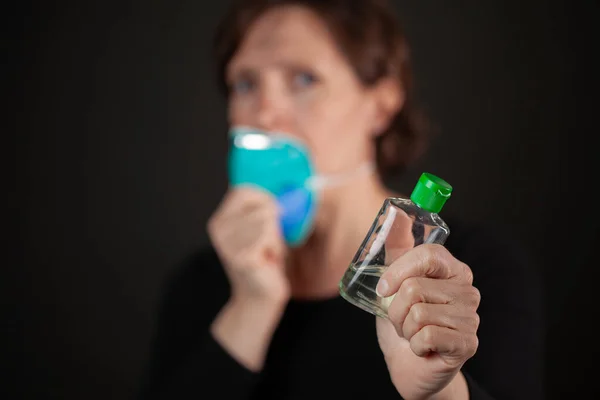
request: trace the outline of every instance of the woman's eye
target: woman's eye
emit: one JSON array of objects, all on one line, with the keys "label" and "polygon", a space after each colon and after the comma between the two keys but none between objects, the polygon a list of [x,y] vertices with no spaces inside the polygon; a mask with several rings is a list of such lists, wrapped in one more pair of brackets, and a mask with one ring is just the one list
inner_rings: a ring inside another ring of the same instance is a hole
[{"label": "woman's eye", "polygon": [[231,87],[232,92],[236,94],[245,94],[249,92],[253,89],[255,85],[254,84],[251,80],[247,79],[241,79],[234,81]]},{"label": "woman's eye", "polygon": [[314,84],[317,80],[315,76],[313,74],[305,72],[301,72],[303,73],[298,73],[293,77],[294,86],[301,88],[304,88],[309,87]]}]

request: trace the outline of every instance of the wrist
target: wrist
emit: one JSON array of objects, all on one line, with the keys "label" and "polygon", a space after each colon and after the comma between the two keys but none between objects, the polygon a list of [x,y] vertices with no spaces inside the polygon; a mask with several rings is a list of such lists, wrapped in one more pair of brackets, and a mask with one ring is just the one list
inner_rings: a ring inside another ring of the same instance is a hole
[{"label": "wrist", "polygon": [[284,296],[271,297],[269,298],[264,297],[246,296],[242,294],[232,293],[225,307],[227,307],[240,313],[251,313],[262,318],[270,318],[282,313],[287,305],[289,299]]},{"label": "wrist", "polygon": [[465,377],[460,370],[448,385],[444,387],[441,391],[431,396],[426,400],[469,400],[469,392]]},{"label": "wrist", "polygon": [[213,322],[210,329],[212,336],[228,353],[242,365],[252,371],[257,372],[262,369],[270,341],[283,313],[285,305],[265,302],[247,301],[242,301],[238,298],[231,298],[221,310]]}]

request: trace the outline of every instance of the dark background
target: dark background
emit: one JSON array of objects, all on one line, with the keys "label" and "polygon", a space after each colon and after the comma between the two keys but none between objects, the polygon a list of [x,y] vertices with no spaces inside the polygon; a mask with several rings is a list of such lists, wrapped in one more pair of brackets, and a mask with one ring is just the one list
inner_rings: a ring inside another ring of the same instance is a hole
[{"label": "dark background", "polygon": [[[2,388],[14,392],[11,398],[124,399],[134,396],[147,355],[163,280],[179,260],[207,241],[205,222],[225,190],[226,121],[224,99],[217,93],[209,51],[214,27],[228,3],[191,0],[22,2],[4,15],[8,51],[5,65],[11,126],[8,132],[15,132],[16,174],[8,179],[9,219],[18,217],[17,244],[8,246],[17,257],[4,266],[3,293],[4,368]],[[599,159],[596,145],[598,104],[598,1],[457,0],[453,1],[396,1],[411,39],[420,99],[441,133],[423,161],[389,185],[408,192],[422,170],[442,175],[456,187],[446,212],[504,227],[530,250],[539,263],[546,285],[548,398],[563,398],[591,390],[595,374],[587,365],[596,364],[596,300],[598,224],[595,189],[599,186],[592,163]]]}]

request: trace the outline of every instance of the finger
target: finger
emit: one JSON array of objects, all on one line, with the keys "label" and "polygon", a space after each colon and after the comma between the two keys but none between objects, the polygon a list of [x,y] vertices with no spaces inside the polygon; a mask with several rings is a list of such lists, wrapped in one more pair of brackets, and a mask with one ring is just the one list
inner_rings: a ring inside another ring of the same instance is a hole
[{"label": "finger", "polygon": [[275,262],[279,261],[285,252],[285,247],[283,243],[282,236],[277,218],[273,215],[272,210],[265,208],[259,208],[246,215],[241,216],[237,221],[223,224],[215,232],[214,244],[217,249],[226,254],[235,254],[235,258],[242,262],[236,263],[242,265],[248,263],[243,260],[249,261],[253,256],[265,256]]},{"label": "finger", "polygon": [[434,353],[442,355],[446,360],[451,359],[456,360],[457,364],[462,363],[474,355],[478,346],[478,337],[474,334],[466,334],[449,328],[432,325],[427,325],[415,334],[409,342],[412,350],[418,357],[424,357]]},{"label": "finger", "polygon": [[263,191],[255,189],[251,187],[236,187],[227,192],[218,208],[208,221],[207,226],[207,230],[211,236],[215,235],[218,231],[222,230],[223,226],[227,226],[233,221],[240,219],[245,215],[250,214],[256,209],[265,208],[272,209],[275,214],[278,209],[277,203],[273,197]]},{"label": "finger", "polygon": [[222,216],[220,222],[220,226],[223,231],[228,233],[246,232],[252,236],[256,236],[260,231],[261,225],[270,223],[277,224],[279,223],[279,217],[277,209],[264,204],[254,205],[253,209],[249,207],[239,210],[234,210],[229,214]]},{"label": "finger", "polygon": [[417,303],[412,306],[402,326],[398,327],[402,332],[401,336],[409,340],[422,329],[427,326],[432,325],[448,328],[469,334],[475,334],[479,326],[479,317],[477,313],[473,311],[463,309],[453,305],[447,304],[439,304]]},{"label": "finger", "polygon": [[271,220],[276,220],[275,215],[271,209],[264,207],[258,207],[246,213],[232,213],[229,215],[221,216],[220,219],[213,221],[210,228],[210,234],[214,237],[215,241],[225,244],[232,244],[236,246],[240,246],[245,243],[256,237],[261,230],[261,226]]},{"label": "finger", "polygon": [[449,279],[471,284],[472,282],[472,273],[469,267],[452,256],[448,250],[441,245],[433,244],[423,244],[412,249],[399,258],[387,268],[379,282],[377,288],[377,292],[380,296],[385,297],[397,292],[404,280],[410,277],[426,277],[440,279]]},{"label": "finger", "polygon": [[278,268],[284,266],[285,252],[285,246],[283,245],[281,240],[274,240],[265,236],[256,241],[256,243],[251,245],[243,251],[238,253],[239,261],[236,265],[242,265],[262,267],[273,267]]},{"label": "finger", "polygon": [[223,200],[221,205],[217,211],[210,219],[208,223],[208,230],[211,235],[215,235],[227,227],[231,227],[240,226],[240,222],[253,217],[254,212],[260,214],[265,210],[271,210],[266,212],[268,214],[278,215],[278,208],[275,199],[270,195],[262,190],[258,190],[252,187],[236,187],[228,192]]},{"label": "finger", "polygon": [[242,198],[250,200],[263,201],[275,198],[270,192],[263,188],[259,186],[253,185],[247,184],[249,185],[238,185],[233,187],[228,190],[225,199],[229,199],[238,200]]},{"label": "finger", "polygon": [[266,223],[263,234],[259,237],[259,248],[262,248],[264,252],[264,256],[268,264],[273,265],[280,266],[284,265],[285,258],[287,251],[280,225],[278,220],[271,220]]},{"label": "finger", "polygon": [[404,280],[388,308],[388,315],[390,319],[394,321],[397,327],[401,328],[412,306],[419,303],[446,304],[455,305],[469,310],[474,311],[479,307],[480,295],[477,289],[470,285],[456,281],[417,277],[411,277]]},{"label": "finger", "polygon": [[279,206],[274,196],[265,190],[251,186],[239,186],[230,190],[225,196],[221,210],[221,215],[225,218],[231,215],[236,215],[248,213],[254,209],[263,207],[270,208],[274,210],[278,210]]},{"label": "finger", "polygon": [[252,239],[254,241],[245,243],[240,246],[231,245],[225,253],[233,254],[233,261],[231,265],[236,266],[243,269],[247,267],[275,266],[276,267],[284,265],[286,249],[281,238],[266,234]]}]

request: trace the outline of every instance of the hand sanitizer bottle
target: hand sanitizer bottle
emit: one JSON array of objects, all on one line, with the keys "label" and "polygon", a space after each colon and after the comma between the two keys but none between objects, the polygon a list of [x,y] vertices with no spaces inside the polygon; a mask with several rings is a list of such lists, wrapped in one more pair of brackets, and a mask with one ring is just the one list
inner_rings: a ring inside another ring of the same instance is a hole
[{"label": "hand sanitizer bottle", "polygon": [[450,232],[449,228],[438,214],[452,192],[452,186],[442,179],[429,173],[423,173],[415,186],[410,198],[391,197],[386,199],[362,244],[358,250],[339,284],[340,293],[344,299],[364,310],[378,316],[387,318],[387,309],[394,296],[383,298],[377,295],[376,290],[377,283],[387,267],[410,248],[426,243],[444,244]]}]

